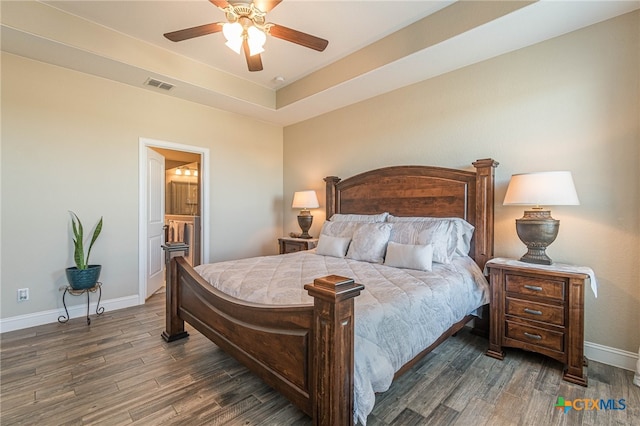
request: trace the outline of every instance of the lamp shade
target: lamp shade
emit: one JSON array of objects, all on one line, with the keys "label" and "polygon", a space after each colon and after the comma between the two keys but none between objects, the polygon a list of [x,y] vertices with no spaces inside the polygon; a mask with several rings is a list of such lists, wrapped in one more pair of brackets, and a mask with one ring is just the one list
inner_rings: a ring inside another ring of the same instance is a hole
[{"label": "lamp shade", "polygon": [[227,41],[238,40],[238,39],[242,40],[242,34],[244,30],[241,24],[237,22],[232,23],[227,23],[223,24],[223,35]]},{"label": "lamp shade", "polygon": [[250,50],[250,56],[264,52],[264,48],[263,47],[266,41],[266,37],[265,33],[254,26],[250,26],[247,31],[248,35],[248,42]]},{"label": "lamp shade", "polygon": [[292,208],[306,209],[315,208],[319,208],[319,203],[315,191],[311,190],[307,190],[303,191],[298,191],[294,193]]},{"label": "lamp shade", "polygon": [[571,172],[567,171],[553,171],[551,172],[545,172],[518,174],[512,175],[503,203],[505,205],[526,205],[539,206],[562,205],[579,205],[579,200],[577,195],[572,177]]},{"label": "lamp shade", "polygon": [[233,23],[225,23],[223,26],[223,34],[227,41],[225,44],[234,51],[239,54],[241,51],[243,40],[243,35],[244,29],[240,23],[235,22]]}]

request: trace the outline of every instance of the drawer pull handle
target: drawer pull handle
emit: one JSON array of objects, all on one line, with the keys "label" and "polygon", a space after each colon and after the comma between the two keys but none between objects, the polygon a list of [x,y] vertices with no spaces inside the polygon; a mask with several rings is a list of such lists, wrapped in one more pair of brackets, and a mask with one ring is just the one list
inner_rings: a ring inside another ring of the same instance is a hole
[{"label": "drawer pull handle", "polygon": [[529,338],[532,339],[537,340],[541,340],[542,338],[542,336],[537,334],[533,334],[526,332],[524,332],[524,335]]},{"label": "drawer pull handle", "polygon": [[533,310],[528,308],[524,308],[524,312],[529,314],[536,315],[542,315],[542,312],[538,310]]},{"label": "drawer pull handle", "polygon": [[526,285],[524,285],[524,289],[525,287],[526,289],[539,292],[543,290],[542,287],[538,286]]}]

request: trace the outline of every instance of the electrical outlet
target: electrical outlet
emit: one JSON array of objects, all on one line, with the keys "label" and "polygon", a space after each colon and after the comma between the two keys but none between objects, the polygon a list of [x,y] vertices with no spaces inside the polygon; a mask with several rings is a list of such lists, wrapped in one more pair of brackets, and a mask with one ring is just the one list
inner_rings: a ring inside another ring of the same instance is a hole
[{"label": "electrical outlet", "polygon": [[21,302],[29,300],[29,288],[23,288],[17,290],[17,298],[18,302]]}]

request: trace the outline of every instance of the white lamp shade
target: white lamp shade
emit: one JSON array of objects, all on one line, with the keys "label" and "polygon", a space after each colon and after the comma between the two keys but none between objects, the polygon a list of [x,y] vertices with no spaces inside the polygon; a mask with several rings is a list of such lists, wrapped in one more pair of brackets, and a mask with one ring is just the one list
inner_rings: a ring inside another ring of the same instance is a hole
[{"label": "white lamp shade", "polygon": [[230,40],[225,43],[225,45],[238,54],[240,54],[242,46],[243,41],[242,39],[238,39],[236,40]]},{"label": "white lamp shade", "polygon": [[319,203],[315,191],[311,190],[306,190],[304,191],[299,191],[294,193],[292,208],[302,209],[319,208]]},{"label": "white lamp shade", "polygon": [[512,175],[503,203],[505,205],[528,205],[539,206],[562,205],[579,205],[579,200],[577,195],[572,177],[571,172],[567,171],[553,171],[551,172],[545,172],[518,174]]},{"label": "white lamp shade", "polygon": [[237,22],[232,23],[225,23],[223,26],[223,34],[227,40],[226,45],[228,47],[232,50],[239,54],[241,51],[243,40],[243,35],[244,30],[241,24]]},{"label": "white lamp shade", "polygon": [[264,52],[263,47],[266,41],[266,37],[265,33],[254,26],[250,26],[247,31],[248,35],[248,42],[250,50],[250,56]]},{"label": "white lamp shade", "polygon": [[223,34],[226,40],[229,41],[240,39],[242,39],[242,34],[244,30],[241,24],[237,22],[232,23],[227,23],[223,24]]}]

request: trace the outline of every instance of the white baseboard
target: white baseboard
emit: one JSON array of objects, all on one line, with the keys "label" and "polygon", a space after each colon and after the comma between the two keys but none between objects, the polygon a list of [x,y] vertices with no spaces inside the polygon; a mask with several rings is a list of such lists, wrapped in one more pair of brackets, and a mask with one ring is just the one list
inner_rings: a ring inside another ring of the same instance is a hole
[{"label": "white baseboard", "polygon": [[636,366],[639,358],[637,353],[630,352],[597,344],[590,342],[585,342],[584,348],[585,356],[590,360],[636,372]]},{"label": "white baseboard", "polygon": [[[0,319],[0,333],[8,332],[51,323],[57,322],[59,316],[65,315],[64,308],[52,310]],[[100,301],[100,306],[104,307],[105,311],[111,311],[139,305],[139,297],[136,295],[119,298]],[[85,317],[87,313],[87,304],[79,304],[68,307],[69,317],[72,318]],[[97,302],[91,302],[89,309],[90,314],[95,315],[96,307]]]}]

